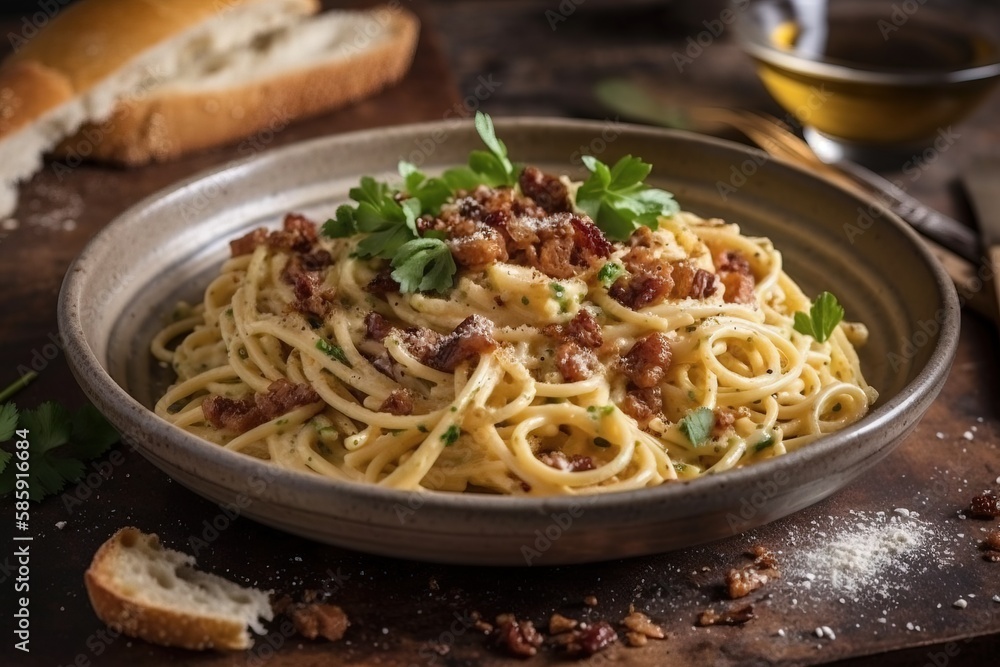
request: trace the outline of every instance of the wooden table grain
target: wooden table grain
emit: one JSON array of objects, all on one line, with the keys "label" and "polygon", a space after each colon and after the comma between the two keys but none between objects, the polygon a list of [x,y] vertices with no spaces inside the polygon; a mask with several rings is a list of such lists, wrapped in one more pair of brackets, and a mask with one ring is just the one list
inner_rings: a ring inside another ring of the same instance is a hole
[{"label": "wooden table grain", "polygon": [[[618,622],[632,605],[665,627],[668,639],[635,649],[615,646],[584,664],[673,665],[994,665],[1000,644],[1000,566],[983,561],[976,546],[986,525],[961,520],[957,513],[976,492],[1000,486],[997,329],[974,314],[964,312],[958,357],[940,397],[905,443],[878,466],[834,496],[781,522],[701,548],[625,561],[557,568],[483,568],[446,566],[379,557],[312,543],[233,516],[175,484],[126,445],[92,467],[83,483],[32,507],[31,654],[13,652],[11,605],[14,576],[9,538],[0,553],[0,663],[15,665],[267,665],[295,667],[330,664],[433,665],[536,665],[565,661],[550,649],[523,663],[496,650],[471,624],[472,611],[488,618],[509,611],[543,625],[551,613]],[[289,127],[260,146],[261,153],[304,138],[361,128],[469,114],[478,107],[497,115],[540,115],[617,120],[592,94],[594,84],[607,77],[641,76],[661,82],[678,104],[710,104],[781,112],[768,97],[725,30],[698,50],[691,47],[720,13],[717,3],[587,0],[428,0],[418,7],[426,26],[413,72],[401,86],[352,108]],[[81,576],[97,546],[117,528],[131,524],[160,534],[167,545],[194,553],[205,568],[246,583],[280,590],[327,589],[349,614],[352,625],[343,641],[332,644],[297,639],[276,622],[249,653],[220,654],[169,650],[115,635],[92,615]],[[0,282],[4,289],[0,344],[0,380],[13,378],[26,368],[40,370],[40,378],[16,398],[25,407],[55,398],[75,407],[83,402],[60,350],[54,310],[62,276],[89,238],[129,205],[183,177],[233,158],[236,148],[209,151],[177,162],[125,172],[86,165],[60,180],[51,167],[24,186],[17,221],[0,227]],[[856,512],[892,514],[897,507],[917,511],[950,556],[946,568],[915,566],[909,574],[894,573],[889,597],[860,596],[858,601],[811,595],[803,580],[781,580],[751,596],[758,617],[741,628],[694,628],[698,611],[724,604],[719,588],[726,569],[741,564],[746,547],[760,542],[787,555],[822,545],[822,529]],[[935,154],[919,155],[886,173],[913,194],[967,224],[974,224],[957,179],[974,154],[1000,150],[1000,94],[995,94],[970,119],[953,127],[954,142]],[[7,535],[14,515],[11,500],[0,500],[0,536]],[[836,640],[814,635],[821,625],[835,630]],[[962,611],[951,606],[960,596],[970,604]]]}]

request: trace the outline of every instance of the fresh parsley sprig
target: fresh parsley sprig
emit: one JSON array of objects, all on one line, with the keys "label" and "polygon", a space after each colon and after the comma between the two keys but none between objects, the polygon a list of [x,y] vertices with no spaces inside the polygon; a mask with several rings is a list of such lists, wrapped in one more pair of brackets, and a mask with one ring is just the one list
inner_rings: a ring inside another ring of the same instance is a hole
[{"label": "fresh parsley sprig", "polygon": [[[87,404],[73,414],[56,402],[45,402],[33,410],[18,411],[14,403],[0,404],[0,444],[10,441],[20,432],[27,431],[27,440],[30,465],[28,470],[29,498],[37,501],[59,492],[69,483],[77,481],[85,472],[85,462],[99,457],[120,440],[119,434],[92,405]],[[9,465],[14,453],[0,448],[0,497],[11,493],[16,486],[15,465]],[[8,397],[28,383],[22,379],[3,392],[3,396]]]},{"label": "fresh parsley sprig", "polygon": [[506,145],[496,137],[493,121],[489,115],[479,111],[475,118],[475,126],[480,137],[489,151],[471,151],[469,158],[469,165],[470,169],[484,179],[484,183],[493,187],[504,186],[514,186],[517,182],[517,174],[514,166],[508,157]]},{"label": "fresh parsley sprig", "polygon": [[591,217],[605,234],[615,240],[626,241],[640,225],[656,230],[659,218],[672,216],[679,211],[679,206],[671,194],[665,191],[648,187],[643,182],[651,172],[652,166],[638,158],[627,155],[619,160],[611,167],[590,155],[581,158],[592,175],[580,186],[576,194],[576,206]]},{"label": "fresh parsley sprig", "polygon": [[804,335],[812,336],[816,341],[821,343],[827,341],[844,317],[845,313],[844,309],[835,296],[829,292],[823,291],[812,304],[809,313],[801,312],[795,312],[793,326],[796,331]]},{"label": "fresh parsley sprig", "polygon": [[400,248],[393,258],[391,264],[394,269],[391,274],[392,278],[399,283],[402,292],[430,291],[441,293],[451,288],[457,268],[449,246],[439,238],[421,238],[409,241]]},{"label": "fresh parsley sprig", "polygon": [[694,446],[699,446],[708,440],[715,423],[715,417],[714,412],[709,408],[703,406],[688,412],[679,423],[679,427],[681,431]]}]

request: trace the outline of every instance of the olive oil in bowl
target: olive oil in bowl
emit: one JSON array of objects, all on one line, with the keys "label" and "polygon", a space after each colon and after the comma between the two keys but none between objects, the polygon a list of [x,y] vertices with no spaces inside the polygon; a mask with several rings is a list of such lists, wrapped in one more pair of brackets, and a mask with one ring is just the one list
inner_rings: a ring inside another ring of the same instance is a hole
[{"label": "olive oil in bowl", "polygon": [[[885,146],[922,143],[966,115],[988,94],[1000,77],[1000,48],[997,37],[973,22],[960,21],[961,3],[944,14],[931,2],[906,15],[899,5],[874,1],[852,2],[811,3],[825,12],[818,19],[813,11],[795,15],[795,3],[764,0],[750,5],[741,18],[740,37],[746,49],[755,59],[759,76],[771,95],[804,125],[840,142]],[[994,24],[1000,25],[1000,10],[978,3],[992,13]]]}]

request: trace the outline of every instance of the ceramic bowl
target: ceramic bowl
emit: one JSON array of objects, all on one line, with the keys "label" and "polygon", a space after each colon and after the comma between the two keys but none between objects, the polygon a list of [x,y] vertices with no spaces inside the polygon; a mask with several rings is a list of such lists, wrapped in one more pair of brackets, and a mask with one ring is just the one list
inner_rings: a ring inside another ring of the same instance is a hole
[{"label": "ceramic bowl", "polygon": [[774,162],[760,152],[735,144],[685,133],[608,123],[542,119],[498,120],[496,129],[515,159],[551,171],[583,176],[580,155],[590,153],[609,161],[626,154],[640,155],[655,166],[649,183],[672,191],[685,209],[739,223],[748,234],[769,236],[783,253],[786,270],[812,295],[826,288],[838,295],[851,319],[868,323],[872,336],[860,353],[865,374],[881,396],[865,419],[794,453],[724,474],[642,490],[586,497],[517,498],[467,494],[405,492],[276,469],[265,462],[212,445],[161,420],[149,408],[171,378],[150,358],[149,341],[180,298],[194,302],[228,253],[228,241],[261,224],[274,225],[291,209],[324,220],[363,174],[392,179],[397,161],[403,157],[432,172],[462,163],[479,141],[470,122],[448,122],[381,129],[320,139],[292,146],[192,178],[144,200],[111,223],[89,243],[67,273],[59,301],[59,320],[72,370],[86,394],[136,448],[171,478],[215,502],[239,504],[246,516],[295,534],[362,551],[414,559],[471,564],[526,565],[589,562],[668,551],[730,536],[790,514],[824,498],[879,462],[911,431],[940,389],[949,370],[958,339],[959,306],[951,283],[908,227],[888,213],[797,168]]}]

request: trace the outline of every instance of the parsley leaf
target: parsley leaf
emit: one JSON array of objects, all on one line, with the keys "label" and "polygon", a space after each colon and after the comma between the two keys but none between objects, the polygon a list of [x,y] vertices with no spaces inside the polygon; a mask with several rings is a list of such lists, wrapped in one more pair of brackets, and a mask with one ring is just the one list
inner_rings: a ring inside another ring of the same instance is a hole
[{"label": "parsley leaf", "polygon": [[0,406],[0,442],[5,442],[13,437],[17,426],[18,414],[15,404],[7,403]]},{"label": "parsley leaf", "polygon": [[709,437],[712,428],[715,422],[715,417],[712,410],[704,406],[688,412],[679,424],[680,429],[691,443],[696,446],[702,445]]},{"label": "parsley leaf", "polygon": [[417,198],[411,198],[399,203],[384,204],[377,209],[365,203],[360,203],[356,215],[358,230],[369,234],[357,244],[357,254],[363,258],[378,257],[392,259],[403,245],[419,236],[416,221],[420,211],[421,203]]},{"label": "parsley leaf", "polygon": [[420,213],[436,216],[440,211],[441,206],[452,197],[452,188],[446,181],[439,178],[428,178],[412,163],[405,161],[399,161],[398,170],[404,180],[406,192],[412,197],[420,200],[422,207]]},{"label": "parsley leaf", "polygon": [[612,262],[609,262],[604,264],[598,273],[598,278],[604,287],[608,288],[615,283],[618,278],[624,271],[624,267],[620,264]]},{"label": "parsley leaf", "polygon": [[765,449],[773,446],[775,441],[772,434],[769,434],[754,445],[754,451],[759,452]]},{"label": "parsley leaf", "polygon": [[353,368],[347,357],[344,351],[340,346],[332,344],[323,338],[319,338],[316,343],[316,348],[331,358],[351,368]]},{"label": "parsley leaf", "polygon": [[[72,415],[62,405],[47,401],[34,410],[28,410],[20,412],[18,427],[28,431],[30,463],[28,482],[30,499],[37,501],[62,490],[68,482],[76,482],[85,472],[84,461],[99,457],[121,437],[93,406],[88,405]],[[12,492],[16,481],[13,467],[0,466],[0,496]],[[4,405],[0,410],[0,415],[8,415],[14,409],[12,405]],[[4,454],[0,459],[10,461],[10,453],[0,451]]]},{"label": "parsley leaf", "polygon": [[478,134],[489,151],[471,151],[469,158],[469,167],[483,178],[486,184],[495,187],[503,185],[512,186],[516,184],[517,180],[515,169],[507,155],[507,149],[503,142],[496,137],[493,121],[489,115],[478,110],[475,119],[475,126]]},{"label": "parsley leaf", "polygon": [[391,264],[394,269],[390,276],[399,283],[402,292],[409,292],[433,290],[442,293],[451,288],[457,268],[449,247],[444,241],[436,238],[423,238],[409,241],[401,246],[392,258]]},{"label": "parsley leaf", "polygon": [[460,429],[457,425],[453,424],[441,435],[441,440],[446,447],[454,444],[459,438],[461,433]]},{"label": "parsley leaf", "polygon": [[827,341],[845,315],[844,309],[833,294],[824,291],[817,298],[810,308],[810,313],[798,312],[794,313],[794,330],[802,334],[812,336],[816,341],[821,343]]},{"label": "parsley leaf", "polygon": [[653,166],[629,155],[621,158],[612,168],[591,156],[583,156],[582,160],[592,175],[580,187],[576,194],[576,206],[591,217],[605,234],[615,240],[624,241],[641,225],[656,230],[660,216],[670,217],[679,211],[679,206],[671,194],[662,190],[650,188],[643,183]]}]

